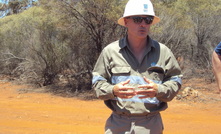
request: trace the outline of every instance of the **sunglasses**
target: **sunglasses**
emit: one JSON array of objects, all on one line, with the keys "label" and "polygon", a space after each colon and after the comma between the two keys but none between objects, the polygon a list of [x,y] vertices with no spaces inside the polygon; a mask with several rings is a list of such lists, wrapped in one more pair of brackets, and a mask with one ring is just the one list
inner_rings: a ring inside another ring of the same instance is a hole
[{"label": "sunglasses", "polygon": [[146,24],[151,24],[153,21],[154,17],[152,16],[143,17],[139,17],[133,16],[135,17],[127,17],[127,19],[133,19],[134,23],[137,24],[141,24],[143,20],[144,20]]}]

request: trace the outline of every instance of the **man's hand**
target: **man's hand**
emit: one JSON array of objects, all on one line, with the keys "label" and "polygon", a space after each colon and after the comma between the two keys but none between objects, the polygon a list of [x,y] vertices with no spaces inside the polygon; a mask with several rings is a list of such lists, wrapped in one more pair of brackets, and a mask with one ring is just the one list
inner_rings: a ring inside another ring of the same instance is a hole
[{"label": "man's hand", "polygon": [[135,87],[127,86],[124,85],[129,84],[130,80],[126,80],[128,81],[125,81],[115,85],[113,91],[114,95],[120,98],[127,99],[131,98],[136,95],[136,91],[135,93],[134,88]]},{"label": "man's hand", "polygon": [[144,79],[148,84],[149,85],[141,85],[137,87],[141,89],[139,90],[137,90],[136,93],[138,95],[142,95],[142,96],[138,98],[142,99],[147,98],[152,98],[156,96],[158,92],[158,88],[157,84],[156,84],[150,80],[148,80],[145,76]]}]

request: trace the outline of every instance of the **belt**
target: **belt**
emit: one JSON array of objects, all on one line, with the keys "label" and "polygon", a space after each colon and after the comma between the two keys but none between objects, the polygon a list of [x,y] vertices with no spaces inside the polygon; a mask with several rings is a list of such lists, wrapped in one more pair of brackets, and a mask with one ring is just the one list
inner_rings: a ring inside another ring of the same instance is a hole
[{"label": "belt", "polygon": [[159,112],[150,113],[140,114],[135,114],[125,113],[121,113],[113,112],[114,116],[115,115],[126,117],[144,117],[151,116],[159,114]]}]

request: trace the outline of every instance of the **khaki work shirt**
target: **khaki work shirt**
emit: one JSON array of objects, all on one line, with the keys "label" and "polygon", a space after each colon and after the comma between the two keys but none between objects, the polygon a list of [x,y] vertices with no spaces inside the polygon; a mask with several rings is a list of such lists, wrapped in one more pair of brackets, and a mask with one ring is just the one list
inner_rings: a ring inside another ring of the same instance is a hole
[{"label": "khaki work shirt", "polygon": [[[178,92],[181,85],[181,70],[174,56],[169,48],[162,44],[155,41],[148,37],[148,41],[147,48],[145,54],[141,63],[140,64],[130,50],[127,39],[126,37],[110,44],[104,48],[99,57],[94,68],[93,73],[93,77],[92,81],[93,87],[96,92],[97,97],[103,100],[108,107],[114,112],[118,114],[122,114],[129,115],[133,114],[136,115],[138,114],[143,115],[164,110],[167,108],[167,102],[172,100]],[[151,98],[139,99],[137,95],[129,99],[122,99],[113,95],[113,90],[114,85],[126,80],[130,79],[130,84],[138,84],[136,85],[148,84],[144,81],[143,76],[158,84],[158,93],[155,98]]]}]

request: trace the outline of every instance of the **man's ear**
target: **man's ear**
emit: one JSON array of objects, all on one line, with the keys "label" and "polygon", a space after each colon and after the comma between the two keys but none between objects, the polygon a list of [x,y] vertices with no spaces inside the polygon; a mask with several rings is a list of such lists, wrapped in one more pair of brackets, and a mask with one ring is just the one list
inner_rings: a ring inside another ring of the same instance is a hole
[{"label": "man's ear", "polygon": [[124,22],[126,26],[128,21],[126,18],[125,19],[124,17]]}]

